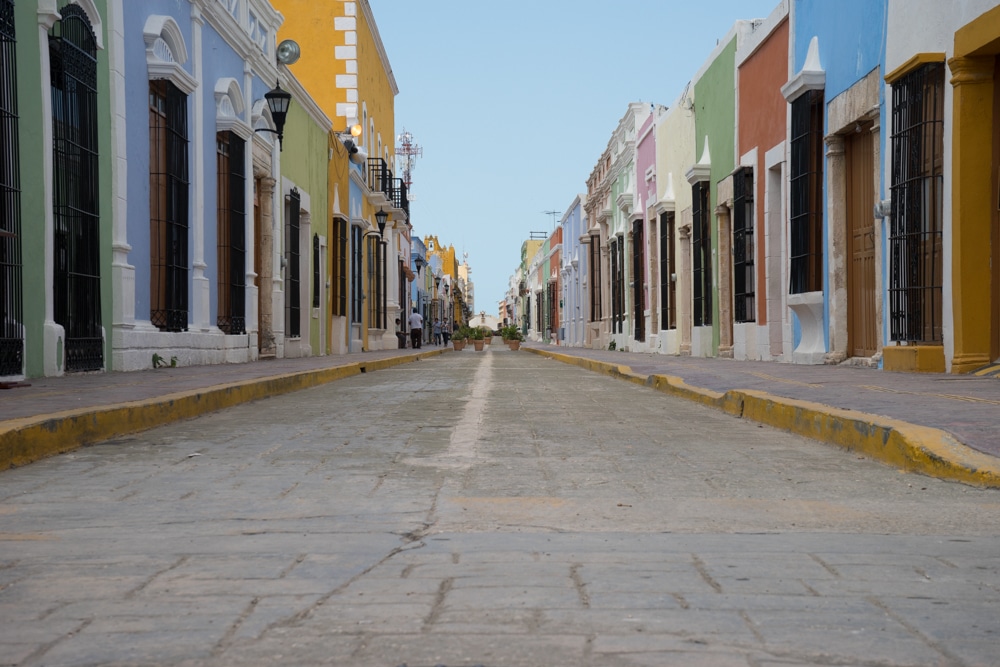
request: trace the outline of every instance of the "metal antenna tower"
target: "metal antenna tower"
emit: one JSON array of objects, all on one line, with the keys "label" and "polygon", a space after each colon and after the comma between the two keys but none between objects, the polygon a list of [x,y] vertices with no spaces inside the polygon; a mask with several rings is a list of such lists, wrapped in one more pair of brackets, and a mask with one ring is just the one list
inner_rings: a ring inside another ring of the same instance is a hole
[{"label": "metal antenna tower", "polygon": [[412,172],[415,166],[416,158],[422,157],[423,148],[415,143],[413,135],[404,128],[397,138],[399,144],[396,148],[396,157],[402,164],[402,179],[406,186],[408,194],[412,192],[411,188],[412,180]]},{"label": "metal antenna tower", "polygon": [[556,219],[557,221],[557,217],[562,211],[552,210],[547,211],[543,211],[542,213],[547,215],[551,215],[553,220],[553,228],[554,230],[557,224]]}]

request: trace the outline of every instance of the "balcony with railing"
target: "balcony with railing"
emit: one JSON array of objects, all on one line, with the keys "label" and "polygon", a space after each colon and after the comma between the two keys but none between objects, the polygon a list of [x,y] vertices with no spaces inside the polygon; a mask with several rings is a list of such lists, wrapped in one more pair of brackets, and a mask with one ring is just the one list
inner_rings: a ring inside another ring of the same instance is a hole
[{"label": "balcony with railing", "polygon": [[393,181],[392,195],[393,207],[404,212],[409,220],[409,202],[407,188],[405,182],[400,178],[395,178]]},{"label": "balcony with railing", "polygon": [[372,194],[372,201],[375,205],[386,204],[393,201],[393,177],[384,158],[370,158],[368,160],[368,187]]}]

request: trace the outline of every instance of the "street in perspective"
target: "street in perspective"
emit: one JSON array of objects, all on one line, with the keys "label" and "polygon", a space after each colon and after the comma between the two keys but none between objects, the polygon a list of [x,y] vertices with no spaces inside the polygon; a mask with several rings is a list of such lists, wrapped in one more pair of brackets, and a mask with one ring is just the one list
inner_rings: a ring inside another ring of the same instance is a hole
[{"label": "street in perspective", "polygon": [[481,353],[447,352],[122,437],[0,472],[0,665],[36,666],[131,665],[329,665],[366,667],[737,666],[741,667],[1000,665],[1000,491],[905,472],[852,451],[791,434],[570,364],[493,345]]}]

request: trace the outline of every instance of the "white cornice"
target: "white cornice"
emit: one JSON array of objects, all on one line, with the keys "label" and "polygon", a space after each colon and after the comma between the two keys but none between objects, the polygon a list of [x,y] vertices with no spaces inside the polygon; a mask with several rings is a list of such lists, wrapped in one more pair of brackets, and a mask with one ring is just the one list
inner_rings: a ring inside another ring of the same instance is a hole
[{"label": "white cornice", "polygon": [[820,61],[817,35],[812,37],[806,59],[801,70],[786,83],[781,89],[781,93],[790,104],[805,93],[811,90],[821,90],[825,88],[825,74]]}]

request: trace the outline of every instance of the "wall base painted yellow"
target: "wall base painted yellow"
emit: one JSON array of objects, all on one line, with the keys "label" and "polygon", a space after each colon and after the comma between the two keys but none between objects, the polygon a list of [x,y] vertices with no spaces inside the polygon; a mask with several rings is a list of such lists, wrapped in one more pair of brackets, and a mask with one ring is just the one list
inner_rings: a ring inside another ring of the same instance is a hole
[{"label": "wall base painted yellow", "polygon": [[942,373],[946,371],[944,348],[939,346],[914,345],[916,346],[899,346],[887,347],[883,349],[883,370],[890,371],[931,373]]}]

